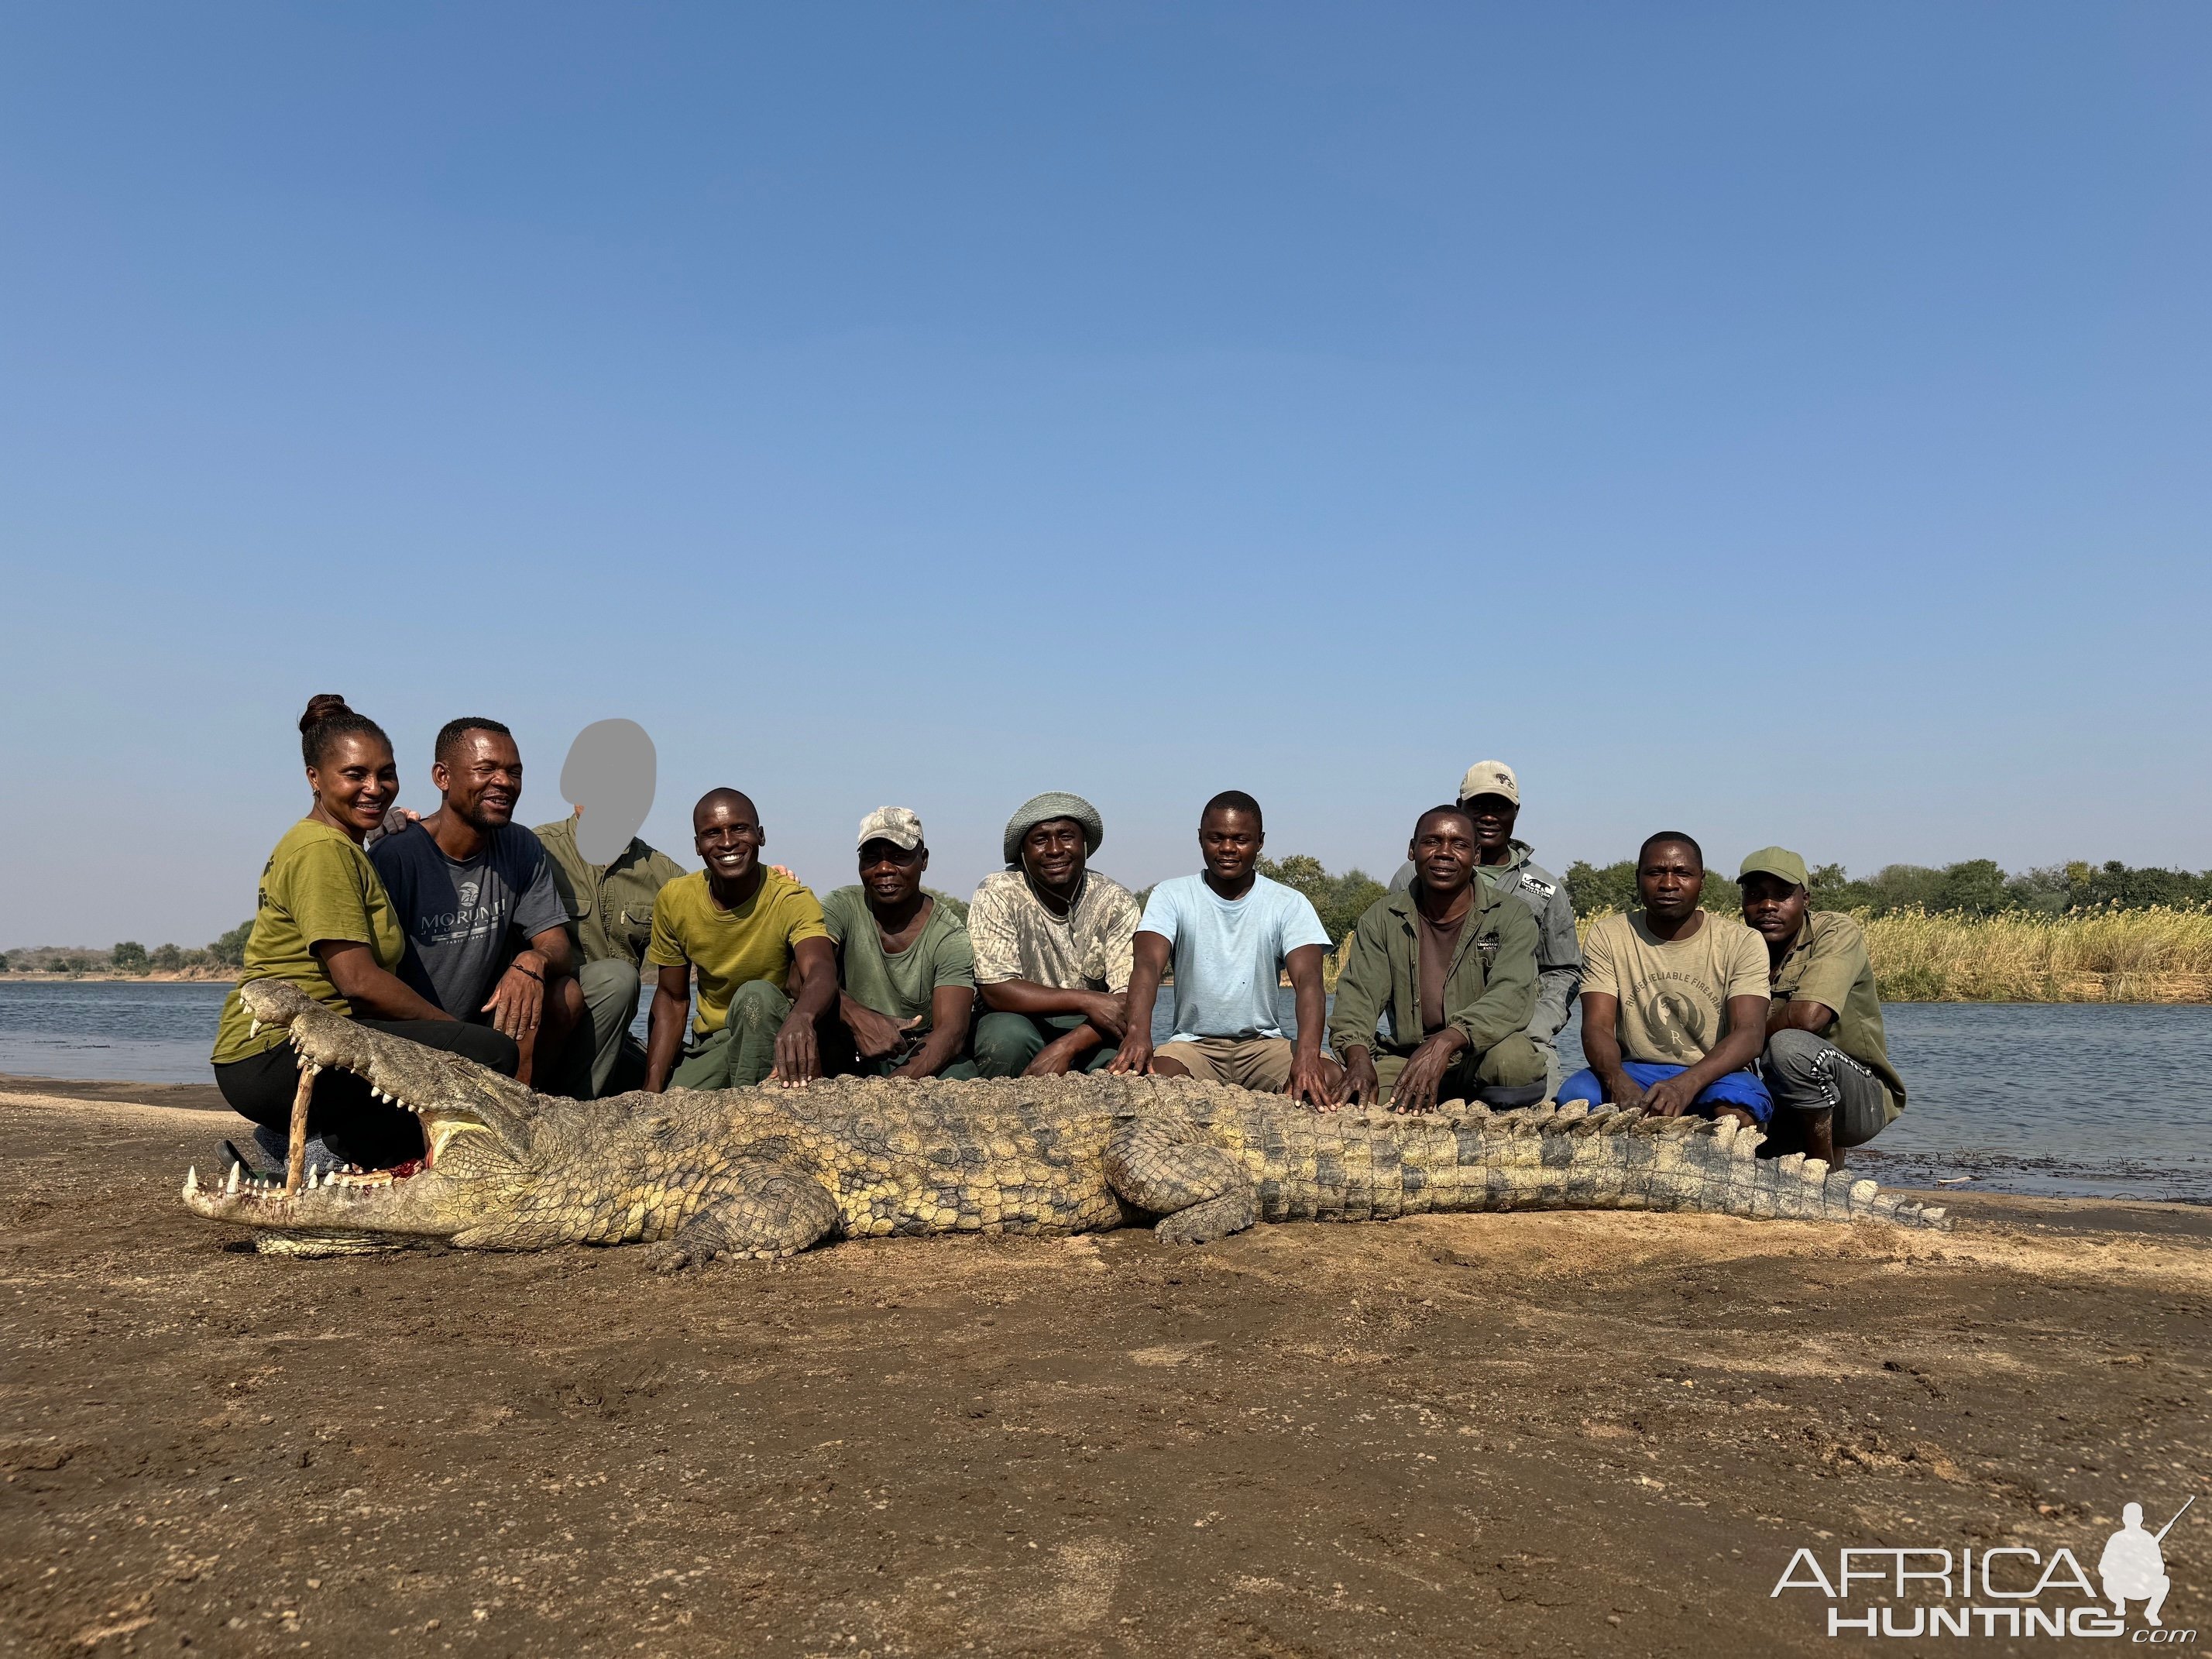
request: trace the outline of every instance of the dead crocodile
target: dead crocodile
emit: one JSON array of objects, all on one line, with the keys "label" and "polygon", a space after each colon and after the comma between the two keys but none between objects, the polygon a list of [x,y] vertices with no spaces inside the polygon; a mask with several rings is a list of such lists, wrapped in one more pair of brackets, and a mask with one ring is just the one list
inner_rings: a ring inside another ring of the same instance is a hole
[{"label": "dead crocodile", "polygon": [[303,1066],[345,1068],[422,1120],[428,1155],[404,1170],[337,1173],[289,1193],[231,1170],[208,1185],[187,1174],[183,1200],[198,1215],[259,1229],[264,1247],[313,1254],[417,1237],[469,1248],[526,1249],[573,1243],[656,1243],[665,1263],[787,1255],[828,1238],[964,1232],[1077,1233],[1155,1220],[1162,1240],[1200,1243],[1265,1221],[1355,1221],[1433,1212],[1574,1208],[1688,1211],[1736,1216],[1948,1228],[1946,1211],[1881,1193],[1875,1183],[1798,1155],[1758,1159],[1759,1133],[1733,1124],[1577,1105],[1498,1112],[1456,1105],[1431,1115],[1319,1114],[1283,1098],[1189,1080],[1099,1076],[971,1081],[823,1080],[807,1087],[630,1094],[587,1103],[545,1095],[461,1058],[372,1030],[324,1009],[282,981],[258,981],[240,990],[258,1020],[284,1025]]}]

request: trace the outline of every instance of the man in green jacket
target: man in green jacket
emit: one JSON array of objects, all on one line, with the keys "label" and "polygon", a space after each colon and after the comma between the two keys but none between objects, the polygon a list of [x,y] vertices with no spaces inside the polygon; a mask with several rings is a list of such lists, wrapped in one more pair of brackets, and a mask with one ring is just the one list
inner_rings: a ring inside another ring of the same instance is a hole
[{"label": "man in green jacket", "polygon": [[[1526,1030],[1535,1005],[1539,929],[1528,905],[1477,880],[1479,837],[1468,810],[1455,805],[1431,808],[1417,823],[1407,852],[1416,871],[1412,890],[1389,894],[1364,912],[1350,939],[1329,1023],[1331,1045],[1345,1066],[1343,1098],[1354,1105],[1388,1102],[1397,1111],[1427,1111],[1443,1100],[1468,1097],[1501,1107],[1534,1103],[1544,1097],[1547,1067]],[[1386,1008],[1392,1014],[1392,1039],[1379,1038],[1377,1024]]]}]

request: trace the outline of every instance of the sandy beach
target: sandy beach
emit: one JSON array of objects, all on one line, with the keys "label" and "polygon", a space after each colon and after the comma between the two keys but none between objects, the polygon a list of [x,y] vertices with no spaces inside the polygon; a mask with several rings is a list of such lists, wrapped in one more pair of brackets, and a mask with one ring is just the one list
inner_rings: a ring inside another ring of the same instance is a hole
[{"label": "sandy beach", "polygon": [[[629,1250],[498,1256],[436,1249],[317,1262],[260,1257],[176,1204],[179,1177],[230,1128],[205,1088],[64,1083],[0,1079],[0,1239],[9,1282],[0,1418],[0,1653],[1300,1654],[1822,1652],[1825,1602],[1769,1595],[1796,1548],[1908,1543],[2095,1549],[2129,1498],[2163,1516],[2211,1475],[2212,1212],[2189,1206],[1963,1198],[1950,1236],[1664,1216],[1540,1214],[1267,1228],[1188,1254],[1133,1231],[1070,1241],[942,1240],[840,1245],[789,1261],[657,1279]],[[2212,1563],[2202,1503],[2167,1540],[2170,1626],[2197,1624]]]}]

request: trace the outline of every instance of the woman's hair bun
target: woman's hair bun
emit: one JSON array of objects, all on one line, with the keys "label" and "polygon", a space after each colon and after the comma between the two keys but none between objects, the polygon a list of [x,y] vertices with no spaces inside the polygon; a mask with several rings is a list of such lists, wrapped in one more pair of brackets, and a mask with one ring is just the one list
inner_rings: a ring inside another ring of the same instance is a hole
[{"label": "woman's hair bun", "polygon": [[299,723],[299,728],[303,734],[309,732],[318,724],[334,716],[351,713],[343,696],[337,694],[318,694],[311,698]]}]

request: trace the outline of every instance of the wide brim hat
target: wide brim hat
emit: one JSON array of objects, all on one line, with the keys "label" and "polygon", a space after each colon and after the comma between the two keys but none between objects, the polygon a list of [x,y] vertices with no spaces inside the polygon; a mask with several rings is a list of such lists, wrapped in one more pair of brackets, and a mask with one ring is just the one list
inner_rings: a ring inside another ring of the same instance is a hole
[{"label": "wide brim hat", "polygon": [[1018,863],[1021,842],[1030,830],[1044,822],[1061,818],[1071,819],[1083,827],[1087,854],[1095,854],[1103,842],[1103,821],[1097,809],[1082,797],[1062,792],[1048,792],[1033,797],[1017,810],[1006,824],[1002,842],[1003,860],[1010,866]]}]

